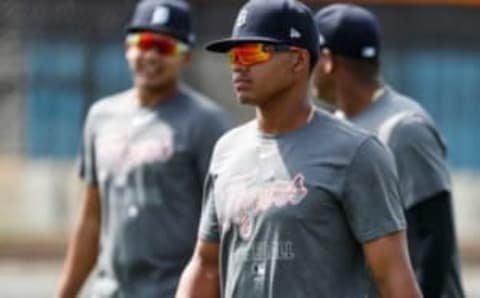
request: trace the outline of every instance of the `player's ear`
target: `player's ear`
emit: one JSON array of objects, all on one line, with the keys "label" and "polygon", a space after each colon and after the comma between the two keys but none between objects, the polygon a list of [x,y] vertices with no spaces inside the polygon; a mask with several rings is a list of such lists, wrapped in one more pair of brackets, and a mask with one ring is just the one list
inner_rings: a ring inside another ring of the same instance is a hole
[{"label": "player's ear", "polygon": [[127,42],[126,41],[125,39],[124,46],[124,56],[127,61],[128,61],[129,46]]},{"label": "player's ear", "polygon": [[325,74],[332,74],[334,70],[335,65],[334,64],[333,56],[329,49],[322,49],[320,52],[320,63],[319,61],[320,66]]},{"label": "player's ear", "polygon": [[309,69],[310,65],[310,56],[307,50],[301,49],[299,49],[294,51],[295,54],[293,60],[293,71],[296,72],[300,72],[306,69]]},{"label": "player's ear", "polygon": [[125,45],[124,56],[125,60],[130,67],[131,67],[134,59],[133,56],[132,51],[130,47]]}]

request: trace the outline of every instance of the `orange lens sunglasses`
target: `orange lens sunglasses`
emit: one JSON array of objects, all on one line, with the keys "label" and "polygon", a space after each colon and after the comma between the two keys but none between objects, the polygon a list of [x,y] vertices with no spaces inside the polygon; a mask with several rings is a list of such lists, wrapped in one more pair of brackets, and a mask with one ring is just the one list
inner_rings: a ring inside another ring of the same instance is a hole
[{"label": "orange lens sunglasses", "polygon": [[189,47],[185,44],[170,38],[153,33],[147,32],[143,32],[141,33],[136,33],[128,34],[126,40],[126,45],[136,47],[143,51],[154,49],[162,55],[167,56],[175,56],[188,51]]},{"label": "orange lens sunglasses", "polygon": [[269,61],[273,56],[274,52],[283,52],[292,50],[294,47],[286,45],[256,43],[254,44],[243,44],[232,48],[229,52],[229,58],[230,64],[237,64],[245,66],[249,66]]}]

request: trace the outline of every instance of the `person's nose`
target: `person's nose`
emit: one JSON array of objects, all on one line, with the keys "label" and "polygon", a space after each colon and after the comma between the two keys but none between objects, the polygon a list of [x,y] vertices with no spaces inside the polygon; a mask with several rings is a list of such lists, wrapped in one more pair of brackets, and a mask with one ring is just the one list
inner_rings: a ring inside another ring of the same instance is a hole
[{"label": "person's nose", "polygon": [[243,65],[237,62],[232,62],[231,64],[231,68],[234,73],[244,73],[248,71],[249,67],[245,65]]}]

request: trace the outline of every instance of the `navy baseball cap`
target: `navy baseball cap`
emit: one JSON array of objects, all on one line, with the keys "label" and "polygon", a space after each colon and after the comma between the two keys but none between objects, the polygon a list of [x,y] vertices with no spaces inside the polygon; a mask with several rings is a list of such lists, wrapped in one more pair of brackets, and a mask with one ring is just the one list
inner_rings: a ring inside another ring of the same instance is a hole
[{"label": "navy baseball cap", "polygon": [[126,29],[127,33],[131,33],[135,32],[144,31],[156,32],[165,34],[191,45],[194,43],[195,39],[192,29],[190,7],[184,0],[143,0],[138,3],[131,21]]},{"label": "navy baseball cap", "polygon": [[366,9],[356,5],[348,4],[332,4],[318,11],[314,17],[314,19],[320,34],[320,47],[329,49],[332,53],[349,58],[374,61],[379,59],[380,51],[380,28],[379,23],[375,15]]},{"label": "navy baseball cap", "polygon": [[233,47],[239,44],[257,42],[291,45],[306,49],[310,52],[313,63],[317,62],[319,44],[318,33],[311,11],[308,7],[296,0],[250,0],[243,6],[238,15],[230,38],[214,41],[207,45],[207,50],[215,52],[227,52]]}]

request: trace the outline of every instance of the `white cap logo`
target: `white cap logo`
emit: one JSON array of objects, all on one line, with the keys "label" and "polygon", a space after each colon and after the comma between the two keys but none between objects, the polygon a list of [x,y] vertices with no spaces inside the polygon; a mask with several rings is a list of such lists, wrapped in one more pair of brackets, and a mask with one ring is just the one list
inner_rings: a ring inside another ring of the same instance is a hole
[{"label": "white cap logo", "polygon": [[247,21],[248,11],[245,9],[243,9],[239,14],[237,18],[235,26],[236,28],[241,27],[245,25]]},{"label": "white cap logo", "polygon": [[321,34],[319,34],[319,45],[322,46],[326,43],[325,37]]},{"label": "white cap logo", "polygon": [[168,7],[163,6],[159,6],[155,8],[155,9],[151,19],[151,24],[160,25],[166,24],[168,22],[170,15],[170,11]]},{"label": "white cap logo", "polygon": [[290,38],[295,39],[297,39],[301,37],[301,33],[297,30],[295,28],[291,28],[290,31]]},{"label": "white cap logo", "polygon": [[376,56],[377,54],[376,48],[371,46],[370,47],[366,47],[362,49],[362,57],[367,58],[372,58]]}]

